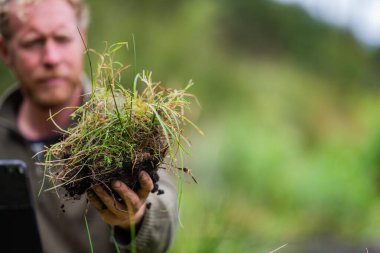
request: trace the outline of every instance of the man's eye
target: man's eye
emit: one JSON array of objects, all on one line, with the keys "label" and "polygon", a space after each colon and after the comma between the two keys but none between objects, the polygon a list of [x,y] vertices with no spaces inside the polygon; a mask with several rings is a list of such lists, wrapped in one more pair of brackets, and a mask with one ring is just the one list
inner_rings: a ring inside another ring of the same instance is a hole
[{"label": "man's eye", "polygon": [[23,48],[28,49],[37,47],[42,46],[45,42],[45,40],[43,39],[32,39],[34,40],[30,40],[22,42],[21,45]]},{"label": "man's eye", "polygon": [[71,38],[67,36],[57,36],[56,38],[55,36],[55,41],[61,44],[63,44],[67,43],[71,41]]}]

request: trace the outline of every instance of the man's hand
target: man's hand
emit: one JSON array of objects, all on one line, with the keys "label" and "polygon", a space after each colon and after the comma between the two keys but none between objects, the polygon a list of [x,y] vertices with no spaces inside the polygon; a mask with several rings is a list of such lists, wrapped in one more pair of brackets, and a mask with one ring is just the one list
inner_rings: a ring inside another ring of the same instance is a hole
[{"label": "man's hand", "polygon": [[134,191],[121,181],[114,181],[112,184],[112,188],[119,194],[122,199],[123,203],[119,202],[112,196],[100,185],[93,187],[93,192],[88,192],[88,197],[90,202],[99,212],[105,222],[111,225],[118,226],[125,229],[129,229],[132,224],[136,224],[140,222],[144,215],[146,206],[145,202],[150,192],[153,188],[153,182],[150,177],[145,171],[141,171],[139,175],[139,180],[141,187],[136,193]]}]

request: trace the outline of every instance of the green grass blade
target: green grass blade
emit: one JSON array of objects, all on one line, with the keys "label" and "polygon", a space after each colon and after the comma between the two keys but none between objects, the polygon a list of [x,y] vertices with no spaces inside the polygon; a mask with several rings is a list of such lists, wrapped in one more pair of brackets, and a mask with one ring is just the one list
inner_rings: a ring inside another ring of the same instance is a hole
[{"label": "green grass blade", "polygon": [[136,48],[135,37],[133,33],[132,34],[133,47],[134,61],[134,76],[136,75],[137,71],[137,55]]},{"label": "green grass blade", "polygon": [[85,214],[84,216],[86,229],[89,242],[90,246],[90,252],[93,253],[94,253],[92,241],[90,232],[86,216]]},{"label": "green grass blade", "polygon": [[179,179],[177,184],[178,192],[178,202],[177,206],[178,214],[178,221],[180,225],[180,227],[184,227],[183,226],[180,216],[180,212],[181,204],[183,200],[183,182],[182,177],[183,176],[179,175]]},{"label": "green grass blade", "polygon": [[113,234],[112,236],[112,241],[115,247],[117,253],[121,253],[118,245],[114,236]]}]

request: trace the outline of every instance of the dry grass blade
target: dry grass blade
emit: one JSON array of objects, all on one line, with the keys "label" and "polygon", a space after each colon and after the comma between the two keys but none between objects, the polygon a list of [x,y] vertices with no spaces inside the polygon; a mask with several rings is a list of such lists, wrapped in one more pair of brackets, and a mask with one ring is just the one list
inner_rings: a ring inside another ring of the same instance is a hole
[{"label": "dry grass blade", "polygon": [[269,252],[269,253],[273,253],[278,251],[283,248],[287,246],[289,244],[285,244],[283,245],[278,248],[274,250]]}]

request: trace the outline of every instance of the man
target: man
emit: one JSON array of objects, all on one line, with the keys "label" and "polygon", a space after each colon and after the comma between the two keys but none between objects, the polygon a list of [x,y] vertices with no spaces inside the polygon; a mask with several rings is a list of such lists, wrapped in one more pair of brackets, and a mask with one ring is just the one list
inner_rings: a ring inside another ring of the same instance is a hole
[{"label": "man", "polygon": [[[114,190],[119,193],[123,200],[123,205],[130,213],[116,209],[112,197],[100,186],[94,188],[93,194],[88,197],[92,205],[89,209],[84,197],[79,201],[65,202],[65,213],[60,210],[62,202],[55,193],[47,192],[36,198],[43,177],[43,168],[36,166],[32,158],[35,153],[41,150],[44,145],[48,145],[58,141],[60,137],[54,124],[47,120],[49,113],[57,112],[66,107],[72,107],[81,105],[84,91],[83,64],[84,47],[80,34],[86,39],[87,12],[83,0],[2,0],[0,4],[0,53],[5,64],[11,69],[18,81],[18,87],[10,91],[3,99],[0,109],[0,159],[20,159],[28,163],[28,177],[35,203],[35,208],[41,240],[44,252],[90,252],[90,245],[84,223],[85,213],[89,226],[94,252],[115,252],[115,243],[120,250],[130,251],[130,234],[131,225],[137,229],[136,236],[137,252],[166,252],[172,240],[177,220],[176,188],[168,175],[161,173],[160,186],[165,191],[164,195],[149,194],[154,185],[148,174],[142,172],[139,176],[141,190],[134,192],[119,180],[113,183]],[[65,109],[55,117],[55,122],[62,128],[67,128],[72,124],[70,114],[74,111]],[[151,205],[149,209],[145,206],[148,201]],[[133,219],[128,219],[131,212]]]}]

